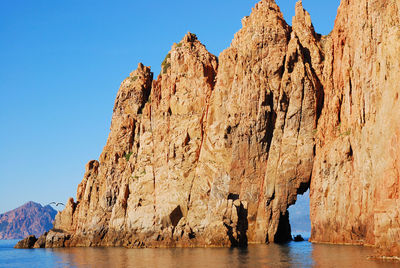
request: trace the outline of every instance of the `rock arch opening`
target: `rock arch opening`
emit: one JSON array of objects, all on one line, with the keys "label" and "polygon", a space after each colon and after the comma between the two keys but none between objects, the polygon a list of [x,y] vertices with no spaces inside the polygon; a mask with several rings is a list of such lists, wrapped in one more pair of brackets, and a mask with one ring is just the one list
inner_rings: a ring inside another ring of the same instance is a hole
[{"label": "rock arch opening", "polygon": [[290,222],[291,233],[293,237],[300,235],[306,240],[310,237],[311,231],[310,210],[309,189],[303,194],[298,194],[296,203],[288,208],[289,214],[288,218],[288,222]]}]

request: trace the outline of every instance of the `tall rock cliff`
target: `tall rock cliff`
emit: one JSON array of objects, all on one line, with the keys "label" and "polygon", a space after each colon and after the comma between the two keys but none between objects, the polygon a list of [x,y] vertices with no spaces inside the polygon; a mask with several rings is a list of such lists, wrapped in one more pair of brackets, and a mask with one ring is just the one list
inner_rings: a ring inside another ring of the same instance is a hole
[{"label": "tall rock cliff", "polygon": [[333,32],[327,37],[315,33],[309,14],[303,9],[301,1],[296,4],[296,14],[290,27],[284,20],[279,8],[273,0],[262,0],[242,22],[243,27],[235,36],[229,48],[222,52],[218,59],[207,51],[194,34],[188,33],[180,43],[174,45],[162,64],[162,72],[154,82],[150,68],[140,65],[121,85],[116,99],[109,138],[99,160],[88,162],[83,182],[78,186],[76,201],[70,199],[65,210],[57,215],[54,230],[45,237],[47,247],[72,246],[116,246],[139,247],[174,246],[240,246],[249,243],[279,242],[291,239],[287,208],[295,203],[297,195],[311,188],[312,240],[316,242],[367,244],[379,246],[386,254],[399,255],[399,122],[398,79],[400,56],[399,3],[395,0],[342,0]]},{"label": "tall rock cliff", "polygon": [[[237,244],[242,239],[252,242],[274,242],[290,240],[290,228],[287,207],[295,202],[297,194],[307,190],[312,170],[314,138],[313,131],[316,127],[318,106],[321,87],[315,69],[320,69],[319,65],[314,68],[308,54],[309,49],[318,49],[316,36],[312,28],[308,14],[299,6],[292,30],[286,23],[277,5],[272,1],[261,1],[255,8],[250,16],[243,19],[243,28],[236,34],[231,46],[220,55],[217,82],[211,98],[206,131],[196,179],[191,212],[200,218],[213,219],[214,224],[206,223],[210,233],[218,229],[215,236],[226,236],[226,228],[234,235],[230,240]],[[306,38],[310,43],[301,42]],[[316,46],[308,49],[309,44]]]},{"label": "tall rock cliff", "polygon": [[70,199],[65,210],[56,216],[55,231],[47,236],[48,246],[73,246],[122,245],[130,247],[145,246],[214,246],[245,245],[249,242],[264,242],[285,241],[291,238],[287,207],[295,202],[297,194],[309,189],[314,153],[314,134],[323,96],[321,80],[323,54],[309,16],[299,3],[292,28],[285,22],[278,6],[271,0],[265,0],[256,5],[251,15],[243,19],[243,28],[235,36],[230,47],[222,53],[218,59],[207,51],[194,34],[188,33],[180,43],[174,45],[162,64],[161,74],[155,82],[149,68],[141,64],[121,85],[115,104],[110,135],[99,161],[88,162],[83,182],[78,187],[77,200]]},{"label": "tall rock cliff", "polygon": [[400,2],[396,0],[383,1],[377,0],[346,0],[340,4],[334,29],[325,42],[325,63],[323,75],[323,82],[325,86],[325,103],[319,123],[317,138],[317,149],[312,180],[310,197],[311,201],[312,241],[321,242],[377,245],[389,255],[400,255],[400,139],[400,104],[399,100],[400,84]]}]

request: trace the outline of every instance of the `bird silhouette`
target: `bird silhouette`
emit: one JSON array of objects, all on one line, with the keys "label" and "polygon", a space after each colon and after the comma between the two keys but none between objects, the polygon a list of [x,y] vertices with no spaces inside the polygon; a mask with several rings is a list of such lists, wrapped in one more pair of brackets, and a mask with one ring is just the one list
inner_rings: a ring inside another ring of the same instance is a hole
[{"label": "bird silhouette", "polygon": [[53,205],[54,204],[56,206],[60,206],[58,205],[66,206],[64,204],[60,202],[56,203],[57,202],[52,202],[47,205]]}]

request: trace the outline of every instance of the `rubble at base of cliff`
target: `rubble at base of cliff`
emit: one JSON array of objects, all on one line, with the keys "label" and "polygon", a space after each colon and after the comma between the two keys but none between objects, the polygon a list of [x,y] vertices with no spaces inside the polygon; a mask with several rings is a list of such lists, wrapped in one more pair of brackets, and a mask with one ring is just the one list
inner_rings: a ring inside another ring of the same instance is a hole
[{"label": "rubble at base of cliff", "polygon": [[15,246],[15,248],[20,249],[28,249],[33,248],[34,244],[36,243],[37,239],[34,235],[31,235],[18,242]]}]

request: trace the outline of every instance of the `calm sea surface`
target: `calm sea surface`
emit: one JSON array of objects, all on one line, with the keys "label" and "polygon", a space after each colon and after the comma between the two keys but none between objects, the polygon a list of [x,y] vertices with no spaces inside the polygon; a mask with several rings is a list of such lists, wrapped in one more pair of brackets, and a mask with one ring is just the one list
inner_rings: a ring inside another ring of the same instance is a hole
[{"label": "calm sea surface", "polygon": [[136,249],[114,248],[83,248],[61,249],[34,249],[30,250],[18,249],[12,249],[17,241],[13,240],[4,241],[0,242],[0,267],[130,267],[188,267],[192,268],[199,267],[227,267],[231,268],[238,267],[399,267],[400,263],[395,263],[369,260],[368,256],[373,255],[374,251],[368,248],[349,246],[315,245],[308,242],[292,242],[285,245],[251,245],[247,250],[231,249],[206,249],[202,248],[192,249]]}]

